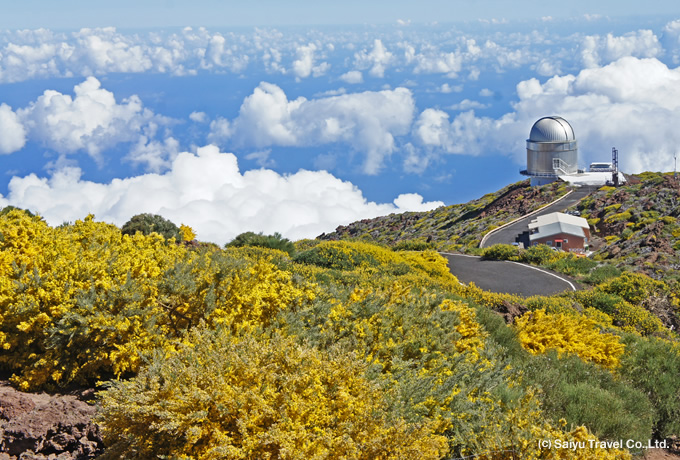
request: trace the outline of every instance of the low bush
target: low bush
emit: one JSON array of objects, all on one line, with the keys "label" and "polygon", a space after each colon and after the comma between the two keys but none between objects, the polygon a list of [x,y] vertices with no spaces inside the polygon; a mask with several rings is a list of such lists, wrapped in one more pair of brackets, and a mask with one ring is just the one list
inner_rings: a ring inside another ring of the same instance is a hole
[{"label": "low bush", "polygon": [[434,244],[421,239],[415,240],[403,240],[394,245],[392,249],[395,251],[418,251],[429,250],[434,249]]},{"label": "low bush", "polygon": [[282,235],[276,232],[272,235],[265,235],[261,232],[257,234],[253,232],[246,232],[240,234],[224,246],[227,247],[236,247],[251,246],[275,249],[285,252],[291,255],[295,252],[295,246],[289,239],[282,237]]},{"label": "low bush", "polygon": [[568,256],[560,259],[548,265],[549,269],[571,276],[588,274],[598,263],[586,257],[577,257],[569,253]]},{"label": "low bush", "polygon": [[180,229],[175,224],[159,215],[145,213],[133,216],[129,221],[125,223],[121,229],[121,233],[125,235],[133,235],[138,232],[148,235],[154,232],[159,234],[167,240],[174,238],[176,242],[182,241],[182,235]]},{"label": "low bush", "polygon": [[618,276],[622,273],[622,270],[613,265],[609,264],[599,264],[590,271],[588,275],[583,278],[582,281],[591,284],[598,284]]},{"label": "low bush", "polygon": [[538,244],[530,247],[524,252],[523,261],[531,264],[540,265],[547,265],[554,262],[563,257],[566,257],[566,253],[563,253],[555,251],[550,247],[544,244]]},{"label": "low bush", "polygon": [[586,425],[597,437],[610,440],[631,439],[645,443],[652,437],[652,431],[656,418],[655,409],[645,393],[636,388],[626,380],[622,380],[607,370],[592,363],[588,363],[573,355],[559,355],[554,350],[542,355],[534,356],[529,360],[512,363],[521,374],[524,383],[541,389],[542,406],[547,416],[557,419],[563,419],[571,426]]},{"label": "low bush", "polygon": [[482,252],[482,258],[486,259],[520,261],[522,256],[518,247],[506,244],[496,244],[486,248],[484,248]]},{"label": "low bush", "polygon": [[680,433],[680,351],[677,345],[659,338],[643,338],[633,334],[626,334],[623,339],[626,346],[626,352],[622,358],[619,374],[633,383],[636,387],[647,395],[658,413],[655,425],[655,433],[657,437],[663,438]]}]

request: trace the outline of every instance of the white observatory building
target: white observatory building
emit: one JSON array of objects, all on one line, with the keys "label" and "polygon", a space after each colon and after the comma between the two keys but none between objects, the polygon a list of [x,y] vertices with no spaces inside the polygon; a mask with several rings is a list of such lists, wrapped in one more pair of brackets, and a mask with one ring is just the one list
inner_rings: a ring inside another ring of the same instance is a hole
[{"label": "white observatory building", "polygon": [[549,116],[537,120],[531,129],[529,138],[526,142],[527,158],[527,169],[520,173],[530,177],[532,186],[543,185],[554,181],[560,176],[569,176],[578,174],[578,147],[572,126],[564,119],[558,116]]}]

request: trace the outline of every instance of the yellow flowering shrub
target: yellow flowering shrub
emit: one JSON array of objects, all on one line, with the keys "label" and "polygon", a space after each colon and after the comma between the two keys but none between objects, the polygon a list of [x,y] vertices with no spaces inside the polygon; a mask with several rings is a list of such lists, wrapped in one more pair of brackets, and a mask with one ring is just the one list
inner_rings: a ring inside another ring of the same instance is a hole
[{"label": "yellow flowering shrub", "polygon": [[157,356],[150,366],[130,381],[111,381],[108,390],[98,393],[102,409],[99,416],[108,448],[107,458],[149,459],[163,455],[189,459],[242,458],[312,459],[331,458],[366,459],[441,459],[447,451],[446,439],[432,432],[433,422],[414,424],[387,413],[382,388],[362,377],[366,365],[339,351],[323,352],[296,344],[293,339],[276,336],[270,339],[233,335],[221,327],[213,331],[200,329],[192,331],[177,352],[168,356]]},{"label": "yellow flowering shrub", "polygon": [[561,314],[549,314],[542,309],[531,312],[528,312],[516,320],[516,326],[522,346],[534,354],[543,353],[549,349],[555,349],[560,353],[573,353],[585,360],[594,362],[609,368],[614,368],[618,366],[620,357],[623,353],[625,347],[620,341],[620,337],[612,334],[603,333],[595,325],[595,321],[574,315]]},{"label": "yellow flowering shrub", "polygon": [[180,228],[181,241],[186,242],[192,241],[196,239],[196,235],[194,231],[190,226],[181,223]]},{"label": "yellow flowering shrub", "polygon": [[[4,236],[1,245],[3,282],[0,288],[0,345],[7,353],[0,355],[0,363],[10,369],[20,371],[22,375],[11,378],[24,389],[70,380],[76,376],[99,376],[101,368],[112,369],[111,354],[114,343],[124,343],[135,338],[155,348],[160,342],[145,336],[152,332],[141,325],[150,323],[158,292],[157,281],[162,273],[186,253],[182,247],[168,244],[158,234],[125,236],[113,225],[94,222],[93,215],[72,225],[52,228],[37,217],[30,217],[21,211],[13,211],[0,218],[0,233]],[[103,298],[110,300],[115,295],[119,301],[100,304]],[[87,330],[86,338],[81,336],[82,330]]]},{"label": "yellow flowering shrub", "polygon": [[82,382],[137,372],[144,356],[157,348],[173,348],[171,341],[180,338],[186,330],[204,321],[212,325],[225,323],[236,329],[252,329],[268,324],[280,310],[294,307],[314,297],[313,285],[293,282],[291,273],[277,269],[262,253],[239,249],[193,251],[165,239],[157,233],[125,235],[114,225],[95,222],[93,216],[53,229],[38,217],[31,217],[20,211],[12,211],[0,217],[0,325],[0,365],[16,373],[11,380],[25,390],[77,381]]}]

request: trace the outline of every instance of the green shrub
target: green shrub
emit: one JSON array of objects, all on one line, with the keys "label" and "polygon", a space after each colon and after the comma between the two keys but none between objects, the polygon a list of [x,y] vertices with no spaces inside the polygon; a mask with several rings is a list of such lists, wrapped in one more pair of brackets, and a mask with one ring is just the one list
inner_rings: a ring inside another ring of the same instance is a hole
[{"label": "green shrub", "polygon": [[577,275],[584,275],[589,273],[591,269],[597,266],[597,262],[585,257],[578,257],[571,255],[560,259],[548,265],[550,269],[570,276]]},{"label": "green shrub", "polygon": [[598,284],[618,276],[622,273],[622,270],[613,265],[607,264],[600,264],[590,271],[590,272],[582,281],[592,284]]},{"label": "green shrub", "polygon": [[554,349],[543,355],[531,355],[521,346],[515,329],[507,326],[501,317],[487,308],[479,307],[477,311],[477,317],[494,342],[501,346],[510,365],[521,379],[523,386],[532,386],[541,389],[540,398],[546,416],[555,420],[563,418],[572,426],[584,424],[599,437],[603,439],[634,439],[646,443],[651,438],[652,428],[656,419],[654,408],[645,394],[628,381],[615,377],[610,371],[591,363],[587,363],[573,355],[565,355],[558,357]]},{"label": "green shrub", "polygon": [[639,305],[651,295],[660,293],[664,291],[666,287],[663,282],[655,280],[645,275],[637,273],[626,272],[611,280],[602,286],[602,290],[619,295],[627,301],[633,304]]},{"label": "green shrub", "polygon": [[485,259],[503,260],[520,261],[520,251],[518,247],[506,244],[496,244],[482,250],[482,257]]},{"label": "green shrub", "polygon": [[651,438],[655,415],[654,408],[645,394],[626,381],[618,379],[610,372],[597,365],[585,362],[576,356],[570,355],[558,356],[554,350],[544,355],[533,356],[521,365],[521,371],[524,377],[524,383],[539,387],[542,391],[542,399],[543,407],[547,415],[556,419],[564,418],[570,426],[585,425],[598,437],[609,440],[632,439],[646,443]]},{"label": "green shrub", "polygon": [[632,229],[631,228],[627,228],[622,232],[621,237],[624,240],[628,240],[633,234],[634,233]]},{"label": "green shrub", "polygon": [[294,261],[299,263],[310,264],[325,268],[344,270],[352,270],[362,265],[377,266],[378,262],[373,256],[359,250],[355,247],[344,244],[335,244],[335,242],[324,242],[311,249],[298,253],[294,257]]},{"label": "green shrub", "polygon": [[16,206],[8,205],[10,206],[6,206],[1,209],[0,210],[0,216],[3,216],[9,213],[10,211],[15,210],[21,211],[23,212],[30,217],[34,217],[35,215],[30,210],[14,207]]},{"label": "green shrub", "polygon": [[182,240],[180,229],[175,224],[159,215],[145,213],[133,216],[129,221],[125,223],[121,229],[122,234],[133,235],[138,232],[147,235],[155,232],[161,235],[167,240],[174,238],[178,242]]},{"label": "green shrub", "polygon": [[605,218],[605,222],[609,223],[614,222],[628,221],[631,219],[632,215],[630,211],[625,211],[625,212],[614,214]]},{"label": "green shrub", "polygon": [[655,426],[655,435],[662,438],[680,433],[680,354],[677,347],[670,343],[661,339],[653,338],[644,339],[634,334],[628,334],[623,337],[626,347],[626,352],[622,358],[619,373],[630,381],[648,396],[657,412],[657,420]]},{"label": "green shrub", "polygon": [[277,232],[272,235],[265,235],[261,232],[257,234],[253,232],[246,232],[240,234],[224,246],[227,247],[233,247],[254,246],[280,250],[291,255],[295,252],[295,245],[289,240]]},{"label": "green shrub", "polygon": [[567,255],[565,254],[559,254],[546,244],[540,244],[529,247],[523,254],[523,261],[533,264],[540,265],[546,265],[557,260],[558,259]]},{"label": "green shrub", "polygon": [[430,249],[434,249],[434,245],[430,242],[420,239],[414,240],[403,240],[394,245],[392,249],[395,251],[421,251]]},{"label": "green shrub", "polygon": [[620,296],[598,290],[589,290],[587,291],[578,291],[572,294],[584,307],[591,307],[613,316],[617,311],[618,306],[623,300]]}]

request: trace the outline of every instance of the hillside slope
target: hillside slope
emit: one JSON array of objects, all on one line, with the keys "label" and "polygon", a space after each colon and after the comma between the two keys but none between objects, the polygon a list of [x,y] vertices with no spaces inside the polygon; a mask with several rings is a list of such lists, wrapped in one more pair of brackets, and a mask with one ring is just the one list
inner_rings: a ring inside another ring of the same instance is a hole
[{"label": "hillside slope", "polygon": [[[596,260],[604,260],[621,267],[627,266],[656,278],[667,277],[677,280],[680,273],[680,226],[677,221],[680,211],[680,181],[669,174],[655,173],[645,173],[628,177],[628,184],[618,187],[602,187],[580,202],[577,207],[590,224],[593,237],[592,246],[595,251],[592,257]],[[465,252],[475,252],[483,235],[494,228],[541,207],[566,193],[568,188],[566,183],[555,183],[541,187],[530,187],[528,181],[521,181],[467,203],[443,207],[427,212],[397,214],[359,221],[336,229],[333,233],[319,235],[321,240],[358,239],[404,249],[428,246],[441,251],[459,250]]]},{"label": "hillside slope", "polygon": [[391,246],[408,245],[412,243],[427,243],[433,248],[444,251],[473,249],[477,247],[481,238],[485,233],[494,228],[537,209],[567,193],[567,186],[563,183],[555,183],[540,187],[529,187],[529,181],[525,180],[507,186],[499,190],[467,203],[448,206],[425,212],[410,212],[357,221],[346,226],[340,226],[332,233],[319,235],[318,240],[358,239]]}]

